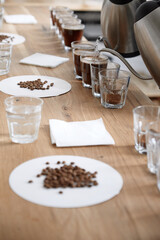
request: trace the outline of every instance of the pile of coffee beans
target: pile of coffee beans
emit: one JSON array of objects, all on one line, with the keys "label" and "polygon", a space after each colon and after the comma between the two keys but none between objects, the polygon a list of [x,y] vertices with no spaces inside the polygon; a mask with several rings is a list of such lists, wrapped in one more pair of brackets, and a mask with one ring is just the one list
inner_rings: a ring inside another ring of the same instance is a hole
[{"label": "pile of coffee beans", "polygon": [[5,39],[7,43],[8,42],[10,41],[8,40],[13,41],[14,37],[13,37],[6,35],[0,35],[0,42],[4,41]]},{"label": "pile of coffee beans", "polygon": [[[36,79],[38,80],[28,81],[22,81],[24,82],[20,81],[20,82],[16,84],[20,86],[20,88],[26,88],[33,91],[34,90],[50,90],[48,89],[54,85],[54,83],[47,84],[48,82],[48,81],[44,80],[46,81],[42,82],[41,79]],[[46,84],[48,85],[45,87],[44,85]]]},{"label": "pile of coffee beans", "polygon": [[[36,176],[39,177],[43,175],[45,175],[46,176],[44,180],[44,187],[47,188],[60,188],[58,187],[64,188],[68,188],[66,187],[73,188],[86,187],[90,187],[98,185],[98,182],[95,180],[97,172],[92,173],[84,169],[77,166],[76,166],[74,162],[71,162],[68,166],[65,162],[65,161],[62,162],[58,161],[57,164],[62,166],[59,167],[61,168],[54,168],[48,167],[44,169],[43,169],[41,173]],[[60,191],[59,193],[61,194],[64,192]],[[48,162],[45,164],[49,164]]]}]

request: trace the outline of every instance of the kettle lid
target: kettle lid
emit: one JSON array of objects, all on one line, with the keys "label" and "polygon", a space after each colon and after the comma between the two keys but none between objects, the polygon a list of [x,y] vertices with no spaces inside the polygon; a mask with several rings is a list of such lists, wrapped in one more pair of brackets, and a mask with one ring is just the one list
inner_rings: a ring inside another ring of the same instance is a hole
[{"label": "kettle lid", "polygon": [[141,19],[147,15],[160,6],[160,1],[156,2],[157,1],[147,1],[149,2],[145,2],[138,7],[136,11],[135,18],[135,22],[139,21]]},{"label": "kettle lid", "polygon": [[111,2],[115,4],[122,5],[126,4],[134,0],[110,0]]}]

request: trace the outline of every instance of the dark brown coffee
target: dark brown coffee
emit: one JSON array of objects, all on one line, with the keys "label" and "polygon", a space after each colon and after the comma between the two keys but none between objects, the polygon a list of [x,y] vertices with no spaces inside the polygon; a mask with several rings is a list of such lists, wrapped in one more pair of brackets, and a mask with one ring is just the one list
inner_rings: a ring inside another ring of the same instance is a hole
[{"label": "dark brown coffee", "polygon": [[67,47],[71,47],[71,42],[76,41],[82,40],[81,39],[83,35],[84,25],[76,25],[72,26],[66,25],[62,25],[62,33],[64,40],[65,46]]},{"label": "dark brown coffee", "polygon": [[[84,87],[85,85],[87,86],[91,86],[91,77],[90,64],[91,64],[96,67],[100,69],[102,68],[102,69],[106,67],[107,67],[108,59],[102,56],[103,57],[97,56],[85,56],[87,57],[82,57],[81,60],[81,66],[82,76]],[[98,70],[97,68],[97,73],[96,73],[98,76]]]}]

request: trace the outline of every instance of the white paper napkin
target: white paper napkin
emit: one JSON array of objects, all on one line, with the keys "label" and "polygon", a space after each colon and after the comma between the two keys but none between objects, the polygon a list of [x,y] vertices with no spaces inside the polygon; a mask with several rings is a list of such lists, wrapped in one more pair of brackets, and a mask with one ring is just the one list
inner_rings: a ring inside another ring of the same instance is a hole
[{"label": "white paper napkin", "polygon": [[7,23],[16,24],[36,24],[37,22],[37,21],[34,16],[27,14],[22,15],[24,14],[19,14],[17,15],[6,15],[5,14],[4,19]]},{"label": "white paper napkin", "polygon": [[45,67],[49,67],[52,68],[56,67],[61,64],[66,62],[69,61],[69,58],[65,58],[52,55],[44,54],[40,53],[36,53],[32,55],[21,60],[20,59],[20,63],[39,66]]},{"label": "white paper napkin", "polygon": [[67,122],[61,120],[51,119],[49,120],[51,141],[53,145],[55,143],[58,148],[59,147],[80,146],[99,145],[111,145],[115,144],[114,140],[110,134],[109,134],[105,128],[102,118],[100,118],[100,119],[87,121]]}]

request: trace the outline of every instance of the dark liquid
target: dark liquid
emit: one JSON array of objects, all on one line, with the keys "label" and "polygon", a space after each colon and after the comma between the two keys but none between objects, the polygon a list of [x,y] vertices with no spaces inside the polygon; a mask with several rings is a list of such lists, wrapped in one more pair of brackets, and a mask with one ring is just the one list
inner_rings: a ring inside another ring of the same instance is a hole
[{"label": "dark liquid", "polygon": [[71,29],[63,28],[62,31],[63,36],[64,40],[65,46],[70,47],[71,47],[71,42],[74,41],[80,41],[83,35],[83,29],[78,29],[74,28],[76,29]]},{"label": "dark liquid", "polygon": [[[84,84],[92,86],[91,85],[91,78],[90,63],[92,63],[92,65],[99,68],[100,69],[106,68],[107,67],[107,63],[103,63],[105,62],[101,63],[102,62],[98,61],[99,58],[99,60],[103,60],[103,58],[90,57],[87,56],[86,58],[86,62],[85,59],[81,62],[81,67],[83,79]],[[98,71],[97,69],[95,73],[98,78]]]},{"label": "dark liquid", "polygon": [[74,57],[73,55],[75,68],[76,73],[78,76],[82,76],[81,68],[80,61],[80,55],[79,55],[75,53],[74,52]]}]

